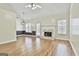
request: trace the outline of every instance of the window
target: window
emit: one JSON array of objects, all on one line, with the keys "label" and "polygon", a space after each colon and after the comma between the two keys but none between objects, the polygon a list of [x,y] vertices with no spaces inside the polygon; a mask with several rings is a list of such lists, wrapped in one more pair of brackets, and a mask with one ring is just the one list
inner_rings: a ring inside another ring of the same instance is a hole
[{"label": "window", "polygon": [[29,24],[26,24],[26,32],[32,32],[31,26],[32,28],[31,23],[27,23]]},{"label": "window", "polygon": [[27,23],[26,26],[26,32],[29,32],[28,28],[29,28]]},{"label": "window", "polygon": [[36,25],[36,36],[40,36],[40,23],[39,23],[37,24]]},{"label": "window", "polygon": [[28,26],[29,28],[28,29],[29,31],[27,32],[32,32],[31,26],[32,27],[30,22],[28,25]]},{"label": "window", "polygon": [[58,34],[66,34],[66,20],[58,20],[58,24],[57,22],[58,28]]},{"label": "window", "polygon": [[79,18],[75,18],[71,20],[71,33],[77,35],[79,35]]}]

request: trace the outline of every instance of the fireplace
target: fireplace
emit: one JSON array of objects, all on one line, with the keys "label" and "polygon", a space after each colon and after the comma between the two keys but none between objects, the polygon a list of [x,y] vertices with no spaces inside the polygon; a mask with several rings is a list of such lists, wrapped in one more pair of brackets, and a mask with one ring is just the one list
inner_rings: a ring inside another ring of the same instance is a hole
[{"label": "fireplace", "polygon": [[52,37],[52,32],[44,32],[44,36],[51,37]]}]

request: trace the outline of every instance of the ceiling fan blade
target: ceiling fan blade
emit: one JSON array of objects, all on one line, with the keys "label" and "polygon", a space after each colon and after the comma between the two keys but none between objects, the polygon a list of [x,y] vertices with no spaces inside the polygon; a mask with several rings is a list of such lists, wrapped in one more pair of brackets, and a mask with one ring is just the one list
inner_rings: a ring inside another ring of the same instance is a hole
[{"label": "ceiling fan blade", "polygon": [[41,6],[37,5],[35,5],[39,8],[43,8]]}]

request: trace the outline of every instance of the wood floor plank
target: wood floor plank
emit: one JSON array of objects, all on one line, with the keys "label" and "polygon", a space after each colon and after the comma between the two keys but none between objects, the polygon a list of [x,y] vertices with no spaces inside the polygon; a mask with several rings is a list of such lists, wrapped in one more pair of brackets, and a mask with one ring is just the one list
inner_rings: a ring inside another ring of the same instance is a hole
[{"label": "wood floor plank", "polygon": [[18,41],[14,42],[3,44],[0,45],[0,53],[5,52],[3,53],[8,53],[9,56],[74,56],[75,55],[73,51],[69,42],[70,41],[60,40],[51,40],[42,38],[30,37],[22,36],[20,36],[16,38],[17,40]]}]

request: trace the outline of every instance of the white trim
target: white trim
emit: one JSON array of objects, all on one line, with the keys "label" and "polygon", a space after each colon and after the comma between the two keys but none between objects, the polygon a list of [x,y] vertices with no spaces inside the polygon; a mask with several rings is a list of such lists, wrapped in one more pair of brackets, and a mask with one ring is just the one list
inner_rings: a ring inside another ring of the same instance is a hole
[{"label": "white trim", "polygon": [[21,36],[23,35],[16,35],[16,37]]},{"label": "white trim", "polygon": [[4,44],[9,43],[17,40],[11,40],[9,41],[8,41],[0,43],[0,44]]},{"label": "white trim", "polygon": [[54,39],[63,40],[68,40],[70,39],[62,38],[56,38]]},{"label": "white trim", "polygon": [[78,56],[76,51],[71,41],[69,40],[70,43],[72,48],[75,55],[76,56]]},{"label": "white trim", "polygon": [[23,36],[30,37],[36,37],[36,35],[25,35]]},{"label": "white trim", "polygon": [[40,36],[40,38],[48,39],[53,40],[55,39],[52,37],[50,37]]}]

